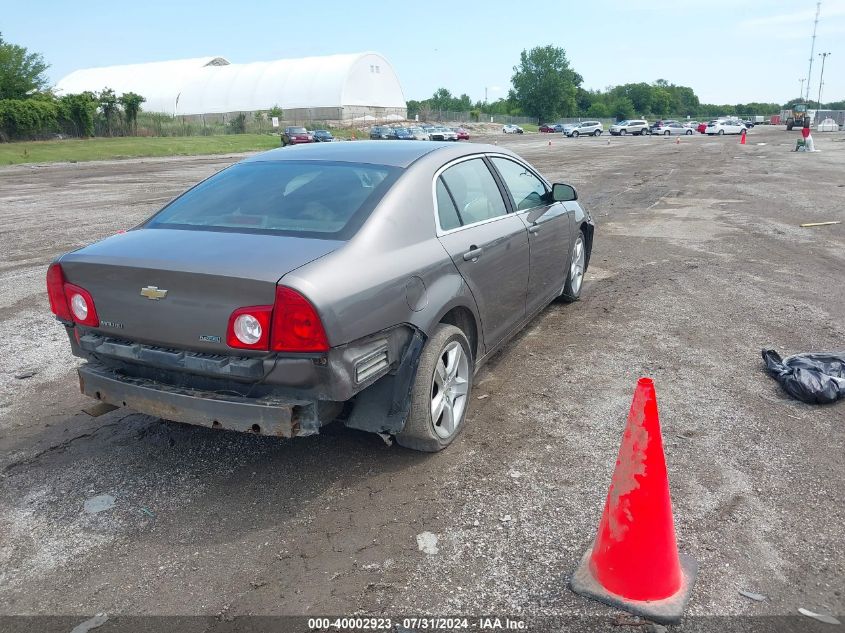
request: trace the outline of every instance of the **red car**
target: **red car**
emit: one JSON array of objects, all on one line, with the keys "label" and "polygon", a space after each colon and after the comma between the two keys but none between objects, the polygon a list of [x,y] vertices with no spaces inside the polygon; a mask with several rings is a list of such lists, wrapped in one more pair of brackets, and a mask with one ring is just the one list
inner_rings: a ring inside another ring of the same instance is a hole
[{"label": "red car", "polygon": [[287,145],[296,144],[315,142],[313,136],[303,127],[286,127],[281,137],[281,143],[283,147]]},{"label": "red car", "polygon": [[554,133],[558,130],[556,130],[554,125],[546,124],[544,124],[539,127],[539,132],[544,133]]},{"label": "red car", "polygon": [[704,134],[706,133],[707,123],[703,122],[698,125],[696,129],[698,133]]},{"label": "red car", "polygon": [[469,140],[469,135],[468,131],[463,128],[455,128],[454,131],[456,132],[458,141],[463,140]]}]

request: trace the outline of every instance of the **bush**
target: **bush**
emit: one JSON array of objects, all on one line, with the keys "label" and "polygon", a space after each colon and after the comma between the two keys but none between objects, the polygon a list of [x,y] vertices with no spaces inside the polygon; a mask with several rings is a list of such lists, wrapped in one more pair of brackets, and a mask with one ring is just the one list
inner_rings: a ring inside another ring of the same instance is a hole
[{"label": "bush", "polygon": [[74,136],[89,137],[94,135],[94,123],[98,107],[97,97],[91,91],[82,93],[65,95],[59,99],[59,124],[64,131]]},{"label": "bush", "polygon": [[246,132],[246,116],[244,113],[240,113],[234,117],[227,123],[228,131],[231,133],[238,133],[242,134]]},{"label": "bush", "polygon": [[0,139],[5,140],[36,138],[42,137],[57,130],[58,114],[58,107],[55,101],[51,99],[32,98],[25,100],[10,99],[0,100]]}]

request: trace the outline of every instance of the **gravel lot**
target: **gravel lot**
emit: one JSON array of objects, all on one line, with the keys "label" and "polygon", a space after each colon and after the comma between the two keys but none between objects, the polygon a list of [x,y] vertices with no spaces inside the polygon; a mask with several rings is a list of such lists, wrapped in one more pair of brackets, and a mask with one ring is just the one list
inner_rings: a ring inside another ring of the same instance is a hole
[{"label": "gravel lot", "polygon": [[[0,535],[0,614],[61,614],[76,622],[94,614],[235,616],[245,614],[495,614],[530,618],[617,613],[568,592],[565,582],[595,533],[637,376],[655,378],[680,547],[701,565],[687,616],[795,615],[797,608],[845,614],[845,405],[808,406],[789,399],[763,370],[759,349],[771,345],[783,354],[845,348],[845,224],[801,229],[799,223],[845,219],[845,134],[817,135],[815,154],[790,152],[798,133],[755,127],[742,147],[736,137],[568,139],[556,135],[492,136],[486,139],[514,149],[552,179],[572,182],[597,221],[594,252],[581,303],[551,306],[481,371],[465,432],[448,451],[434,455],[416,454],[333,423],[316,437],[285,441],[167,423],[123,409],[97,416],[92,402],[80,395],[65,335],[48,312],[43,276],[50,258],[138,222],[186,187],[238,159],[232,155],[0,168]],[[115,497],[114,508],[94,515],[83,511],[84,500],[103,493]],[[417,537],[427,531],[436,536],[436,547],[421,552]],[[763,603],[740,596],[739,589],[765,594]],[[688,617],[685,630],[704,620]]]}]

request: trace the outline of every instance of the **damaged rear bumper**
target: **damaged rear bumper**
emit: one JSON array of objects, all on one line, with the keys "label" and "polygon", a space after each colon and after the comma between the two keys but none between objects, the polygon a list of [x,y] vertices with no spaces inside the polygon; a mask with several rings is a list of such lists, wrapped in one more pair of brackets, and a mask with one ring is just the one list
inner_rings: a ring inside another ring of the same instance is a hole
[{"label": "damaged rear bumper", "polygon": [[78,368],[80,388],[84,394],[115,406],[126,406],[143,413],[166,419],[190,424],[284,437],[302,436],[316,434],[320,427],[317,402],[268,395],[252,398],[209,391],[175,387],[147,379],[128,376],[98,364],[90,362]]}]

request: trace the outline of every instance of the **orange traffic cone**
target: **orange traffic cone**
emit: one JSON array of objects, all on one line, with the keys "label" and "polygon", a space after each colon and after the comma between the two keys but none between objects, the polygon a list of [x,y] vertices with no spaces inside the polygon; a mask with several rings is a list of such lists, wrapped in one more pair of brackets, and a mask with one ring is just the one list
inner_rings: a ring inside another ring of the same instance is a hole
[{"label": "orange traffic cone", "polygon": [[746,130],[742,130],[740,144],[745,145],[746,143]]},{"label": "orange traffic cone", "polygon": [[680,144],[680,135],[676,140],[676,144]]},{"label": "orange traffic cone", "polygon": [[697,563],[689,557],[678,553],[654,386],[651,379],[641,378],[637,385],[603,513],[592,548],[586,552],[571,579],[571,588],[577,593],[658,622],[671,623],[679,621],[689,597],[697,569]]}]

